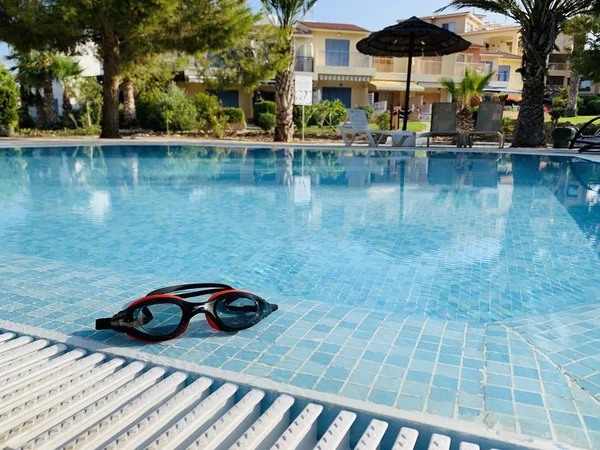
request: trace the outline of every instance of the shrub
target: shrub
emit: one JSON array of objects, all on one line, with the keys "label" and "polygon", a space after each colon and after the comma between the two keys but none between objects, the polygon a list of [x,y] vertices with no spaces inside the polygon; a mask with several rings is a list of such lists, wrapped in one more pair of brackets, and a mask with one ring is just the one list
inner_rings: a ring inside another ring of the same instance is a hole
[{"label": "shrub", "polygon": [[277,111],[275,102],[269,101],[260,101],[253,104],[253,117],[254,121],[258,126],[260,119],[260,115],[267,113],[274,115],[276,115]]},{"label": "shrub", "polygon": [[[302,106],[296,105],[293,110],[293,118],[294,124],[296,129],[302,129]],[[315,125],[313,117],[314,106],[312,105],[305,106],[304,117],[304,121],[306,126]]]},{"label": "shrub", "polygon": [[586,108],[586,113],[589,115],[600,115],[600,98],[595,98],[588,102]]},{"label": "shrub", "polygon": [[203,93],[197,93],[193,98],[194,103],[197,115],[197,121],[200,129],[213,128],[219,124],[224,122],[222,105],[219,99],[214,95]]},{"label": "shrub", "polygon": [[228,124],[245,124],[246,121],[244,111],[240,108],[232,107],[228,107],[223,109],[224,115]]},{"label": "shrub", "polygon": [[557,96],[558,97],[554,97],[552,101],[552,107],[555,108],[566,108],[568,101],[568,99],[566,98],[561,97]]},{"label": "shrub", "polygon": [[0,135],[7,135],[11,133],[13,128],[18,124],[19,115],[18,114],[19,90],[12,75],[7,69],[0,65]]},{"label": "shrub", "polygon": [[372,106],[367,104],[366,105],[358,106],[357,105],[356,109],[364,110],[366,115],[369,122],[372,122],[373,120],[374,114],[374,110]]},{"label": "shrub", "polygon": [[321,127],[328,126],[333,128],[347,120],[348,116],[348,112],[344,104],[338,99],[334,101],[327,101],[329,100],[322,101],[314,107],[313,116],[317,125]]},{"label": "shrub", "polygon": [[274,114],[268,113],[263,113],[259,115],[259,117],[257,125],[261,127],[264,131],[269,131],[273,130],[276,124],[276,117]]},{"label": "shrub", "polygon": [[22,104],[18,111],[18,128],[20,129],[24,128],[25,129],[35,128],[35,121],[29,113],[29,108],[26,104]]},{"label": "shrub", "polygon": [[391,115],[390,111],[386,111],[376,117],[376,121],[378,126],[380,130],[388,130],[390,127],[391,119]]},{"label": "shrub", "polygon": [[550,112],[550,116],[555,127],[556,125],[557,127],[559,119],[565,116],[566,114],[566,108],[562,107],[553,107],[551,111]]},{"label": "shrub", "polygon": [[196,108],[193,101],[185,95],[184,91],[172,83],[163,91],[156,88],[141,93],[136,104],[138,118],[142,126],[157,131],[184,131],[196,129],[198,125]]}]

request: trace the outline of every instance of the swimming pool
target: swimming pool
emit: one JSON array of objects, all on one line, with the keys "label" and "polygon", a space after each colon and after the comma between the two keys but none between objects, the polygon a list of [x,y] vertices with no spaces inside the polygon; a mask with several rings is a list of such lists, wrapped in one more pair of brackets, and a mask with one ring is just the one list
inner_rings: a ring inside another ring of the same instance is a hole
[{"label": "swimming pool", "polygon": [[599,165],[584,159],[538,155],[404,152],[382,157],[313,150],[232,149],[203,147],[118,146],[0,150],[0,284],[5,302],[0,307],[0,319],[29,324],[118,345],[135,345],[121,336],[91,330],[94,318],[116,312],[123,304],[155,288],[180,282],[217,281],[248,289],[282,304],[282,309],[257,327],[234,336],[214,334],[199,320],[184,338],[166,345],[144,346],[142,350],[371,402],[464,420],[591,448],[600,446],[600,331],[600,245]]}]

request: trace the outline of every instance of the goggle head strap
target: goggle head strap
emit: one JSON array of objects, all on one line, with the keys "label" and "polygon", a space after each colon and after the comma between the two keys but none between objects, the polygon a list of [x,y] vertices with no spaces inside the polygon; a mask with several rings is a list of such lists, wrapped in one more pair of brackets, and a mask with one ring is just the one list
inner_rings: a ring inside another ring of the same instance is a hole
[{"label": "goggle head strap", "polygon": [[[216,283],[197,283],[195,284],[186,284],[167,287],[162,288],[152,291],[146,295],[148,297],[154,295],[174,294],[181,298],[189,298],[204,295],[212,294],[220,292],[224,290],[232,290],[232,287],[224,284]],[[178,293],[176,292],[180,291],[193,290],[194,289],[203,289],[199,291]]]}]

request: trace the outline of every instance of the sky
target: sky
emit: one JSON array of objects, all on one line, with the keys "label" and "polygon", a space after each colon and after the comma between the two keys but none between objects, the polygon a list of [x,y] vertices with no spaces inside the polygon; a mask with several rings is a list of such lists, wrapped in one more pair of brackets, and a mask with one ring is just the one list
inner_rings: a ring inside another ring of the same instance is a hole
[{"label": "sky", "polygon": [[[450,0],[318,0],[315,6],[305,19],[310,20],[328,22],[350,23],[375,31],[396,23],[396,20],[413,16],[424,16],[433,14],[436,10],[448,4]],[[500,23],[504,23],[508,20],[499,15],[489,14],[486,20]],[[261,0],[246,0],[256,9],[261,7]]]}]

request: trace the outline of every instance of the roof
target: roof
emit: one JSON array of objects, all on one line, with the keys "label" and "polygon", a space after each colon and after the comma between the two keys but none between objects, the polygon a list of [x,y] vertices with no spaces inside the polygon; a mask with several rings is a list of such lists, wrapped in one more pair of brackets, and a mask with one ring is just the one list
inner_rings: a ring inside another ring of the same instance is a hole
[{"label": "roof", "polygon": [[305,21],[301,21],[297,23],[310,29],[330,30],[337,31],[363,32],[371,32],[366,29],[356,25],[350,24],[337,23],[319,22]]},{"label": "roof", "polygon": [[[487,16],[479,14],[474,14],[470,12],[464,11],[466,12],[459,12],[444,14],[435,14],[424,16],[418,17],[422,20],[432,20],[436,19],[456,17],[465,16],[469,16],[477,20],[483,24],[483,19]],[[397,22],[401,22],[405,20],[402,19]]]},{"label": "roof", "polygon": [[479,53],[482,55],[495,56],[506,59],[514,59],[521,60],[522,58],[521,56],[506,52],[489,50],[483,50]]}]

